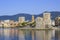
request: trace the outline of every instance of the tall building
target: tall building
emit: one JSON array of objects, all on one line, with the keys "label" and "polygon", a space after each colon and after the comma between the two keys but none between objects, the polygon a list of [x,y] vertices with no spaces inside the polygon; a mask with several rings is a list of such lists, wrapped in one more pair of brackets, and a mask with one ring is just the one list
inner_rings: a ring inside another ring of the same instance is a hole
[{"label": "tall building", "polygon": [[25,22],[25,17],[19,17],[19,23],[21,23]]},{"label": "tall building", "polygon": [[41,17],[37,17],[36,20],[36,28],[43,28],[43,18]]},{"label": "tall building", "polygon": [[50,26],[51,26],[51,17],[49,12],[45,12],[43,15],[43,19],[45,26],[45,27]]},{"label": "tall building", "polygon": [[34,15],[32,15],[32,22],[34,22]]}]

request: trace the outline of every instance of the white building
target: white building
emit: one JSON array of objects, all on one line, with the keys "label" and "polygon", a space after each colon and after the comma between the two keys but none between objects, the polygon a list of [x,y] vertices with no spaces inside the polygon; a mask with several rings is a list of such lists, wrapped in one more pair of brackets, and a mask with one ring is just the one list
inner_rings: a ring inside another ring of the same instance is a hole
[{"label": "white building", "polygon": [[44,28],[43,19],[42,17],[37,17],[36,20],[36,28],[41,28],[39,29]]},{"label": "white building", "polygon": [[49,12],[45,12],[43,15],[43,19],[45,26],[45,27],[50,26],[51,26],[51,17]]},{"label": "white building", "polygon": [[4,20],[4,22],[8,23],[10,20]]},{"label": "white building", "polygon": [[4,20],[4,27],[10,27],[10,23],[9,25],[10,20]]},{"label": "white building", "polygon": [[21,23],[25,22],[25,17],[19,17],[19,22]]}]

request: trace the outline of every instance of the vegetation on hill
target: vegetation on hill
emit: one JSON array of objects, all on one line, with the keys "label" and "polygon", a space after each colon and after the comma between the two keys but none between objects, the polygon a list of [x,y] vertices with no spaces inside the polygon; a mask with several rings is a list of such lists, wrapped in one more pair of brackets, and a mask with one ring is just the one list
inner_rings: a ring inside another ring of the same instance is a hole
[{"label": "vegetation on hill", "polygon": [[29,25],[31,27],[35,27],[36,26],[36,22],[22,22],[24,23],[20,23],[19,22],[18,27],[25,27]]}]

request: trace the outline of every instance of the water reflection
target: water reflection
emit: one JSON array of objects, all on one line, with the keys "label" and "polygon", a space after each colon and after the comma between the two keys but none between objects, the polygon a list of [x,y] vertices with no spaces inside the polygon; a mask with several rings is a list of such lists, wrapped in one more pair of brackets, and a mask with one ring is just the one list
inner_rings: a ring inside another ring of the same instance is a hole
[{"label": "water reflection", "polygon": [[18,36],[19,38],[19,40],[25,40],[24,33],[24,31],[23,30],[19,30]]},{"label": "water reflection", "polygon": [[[21,30],[17,28],[9,28],[9,29],[7,28],[5,29],[4,28],[0,28],[0,40],[60,40],[60,36],[58,36],[60,34],[57,30],[56,33],[55,33],[55,31],[52,30],[39,30],[37,31],[37,30]],[[57,34],[55,35],[55,34]]]},{"label": "water reflection", "polygon": [[58,31],[55,31],[55,40],[60,40],[60,30],[56,30]]},{"label": "water reflection", "polygon": [[4,31],[1,27],[0,30],[0,40],[4,40]]}]

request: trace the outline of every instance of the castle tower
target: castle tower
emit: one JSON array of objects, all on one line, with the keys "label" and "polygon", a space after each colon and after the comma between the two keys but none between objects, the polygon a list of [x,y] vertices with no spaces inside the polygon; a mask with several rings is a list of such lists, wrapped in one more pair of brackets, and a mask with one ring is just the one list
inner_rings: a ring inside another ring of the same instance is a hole
[{"label": "castle tower", "polygon": [[34,15],[32,15],[32,22],[34,22]]}]

